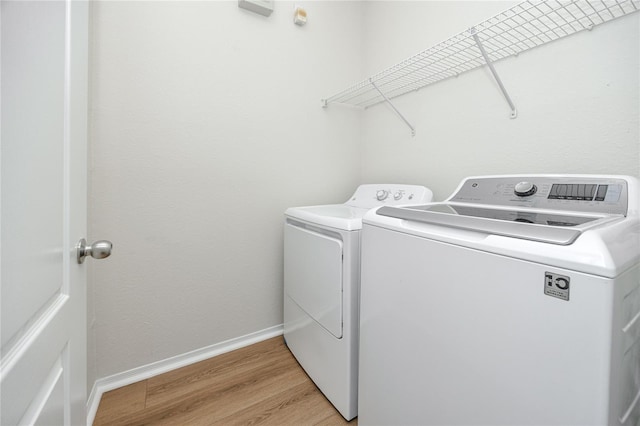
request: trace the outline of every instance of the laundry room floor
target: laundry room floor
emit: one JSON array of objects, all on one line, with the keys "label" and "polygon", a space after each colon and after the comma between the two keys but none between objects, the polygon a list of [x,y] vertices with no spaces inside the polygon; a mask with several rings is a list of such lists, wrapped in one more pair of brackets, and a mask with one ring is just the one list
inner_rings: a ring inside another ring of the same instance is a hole
[{"label": "laundry room floor", "polygon": [[93,425],[139,425],[143,424],[200,425],[357,425],[357,418],[347,423],[322,394],[302,369],[286,347],[280,336],[105,393],[102,397]]}]

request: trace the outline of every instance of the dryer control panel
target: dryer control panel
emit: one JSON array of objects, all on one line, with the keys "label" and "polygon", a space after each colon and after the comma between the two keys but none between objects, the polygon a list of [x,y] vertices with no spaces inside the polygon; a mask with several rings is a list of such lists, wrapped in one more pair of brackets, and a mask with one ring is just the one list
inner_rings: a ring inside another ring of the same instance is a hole
[{"label": "dryer control panel", "polygon": [[364,208],[371,208],[386,205],[393,205],[412,204],[427,203],[432,201],[432,191],[424,186],[416,185],[392,184],[363,184],[358,187],[350,199],[345,203],[351,207]]},{"label": "dryer control panel", "polygon": [[593,175],[539,175],[518,175],[510,176],[471,177],[464,180],[455,193],[448,201],[455,202],[481,204],[500,206],[516,206],[545,209],[595,213],[626,215],[628,207],[629,181],[623,177],[609,177]]}]

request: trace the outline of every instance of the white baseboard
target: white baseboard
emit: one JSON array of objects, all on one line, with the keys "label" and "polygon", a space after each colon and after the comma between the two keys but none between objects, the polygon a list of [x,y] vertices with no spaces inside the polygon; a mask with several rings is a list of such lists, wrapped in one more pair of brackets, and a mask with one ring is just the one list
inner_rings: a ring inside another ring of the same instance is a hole
[{"label": "white baseboard", "polygon": [[263,341],[283,334],[283,324],[215,344],[179,355],[96,380],[87,401],[87,426],[92,425],[103,393],[179,368]]}]

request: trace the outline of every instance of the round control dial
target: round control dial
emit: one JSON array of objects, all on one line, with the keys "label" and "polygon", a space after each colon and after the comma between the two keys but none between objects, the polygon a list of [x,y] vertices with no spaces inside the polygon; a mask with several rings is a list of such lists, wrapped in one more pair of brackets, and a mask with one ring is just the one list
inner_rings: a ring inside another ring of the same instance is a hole
[{"label": "round control dial", "polygon": [[388,198],[389,194],[389,191],[387,190],[378,190],[376,193],[376,197],[378,201],[382,201]]},{"label": "round control dial", "polygon": [[394,195],[394,200],[398,201],[398,200],[402,199],[404,195],[404,191],[402,190],[398,190]]},{"label": "round control dial", "polygon": [[515,195],[519,196],[520,197],[524,197],[532,195],[536,193],[537,189],[537,188],[533,183],[524,181],[515,185],[514,190]]}]

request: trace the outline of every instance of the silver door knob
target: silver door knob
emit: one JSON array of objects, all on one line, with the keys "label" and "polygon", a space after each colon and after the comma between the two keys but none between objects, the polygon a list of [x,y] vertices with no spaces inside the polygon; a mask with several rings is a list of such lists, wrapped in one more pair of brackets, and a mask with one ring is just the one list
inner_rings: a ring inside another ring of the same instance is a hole
[{"label": "silver door knob", "polygon": [[90,245],[89,246],[84,238],[79,241],[77,248],[77,263],[82,264],[86,256],[90,256],[96,259],[103,259],[110,256],[113,245],[110,241],[102,240],[97,241]]}]

